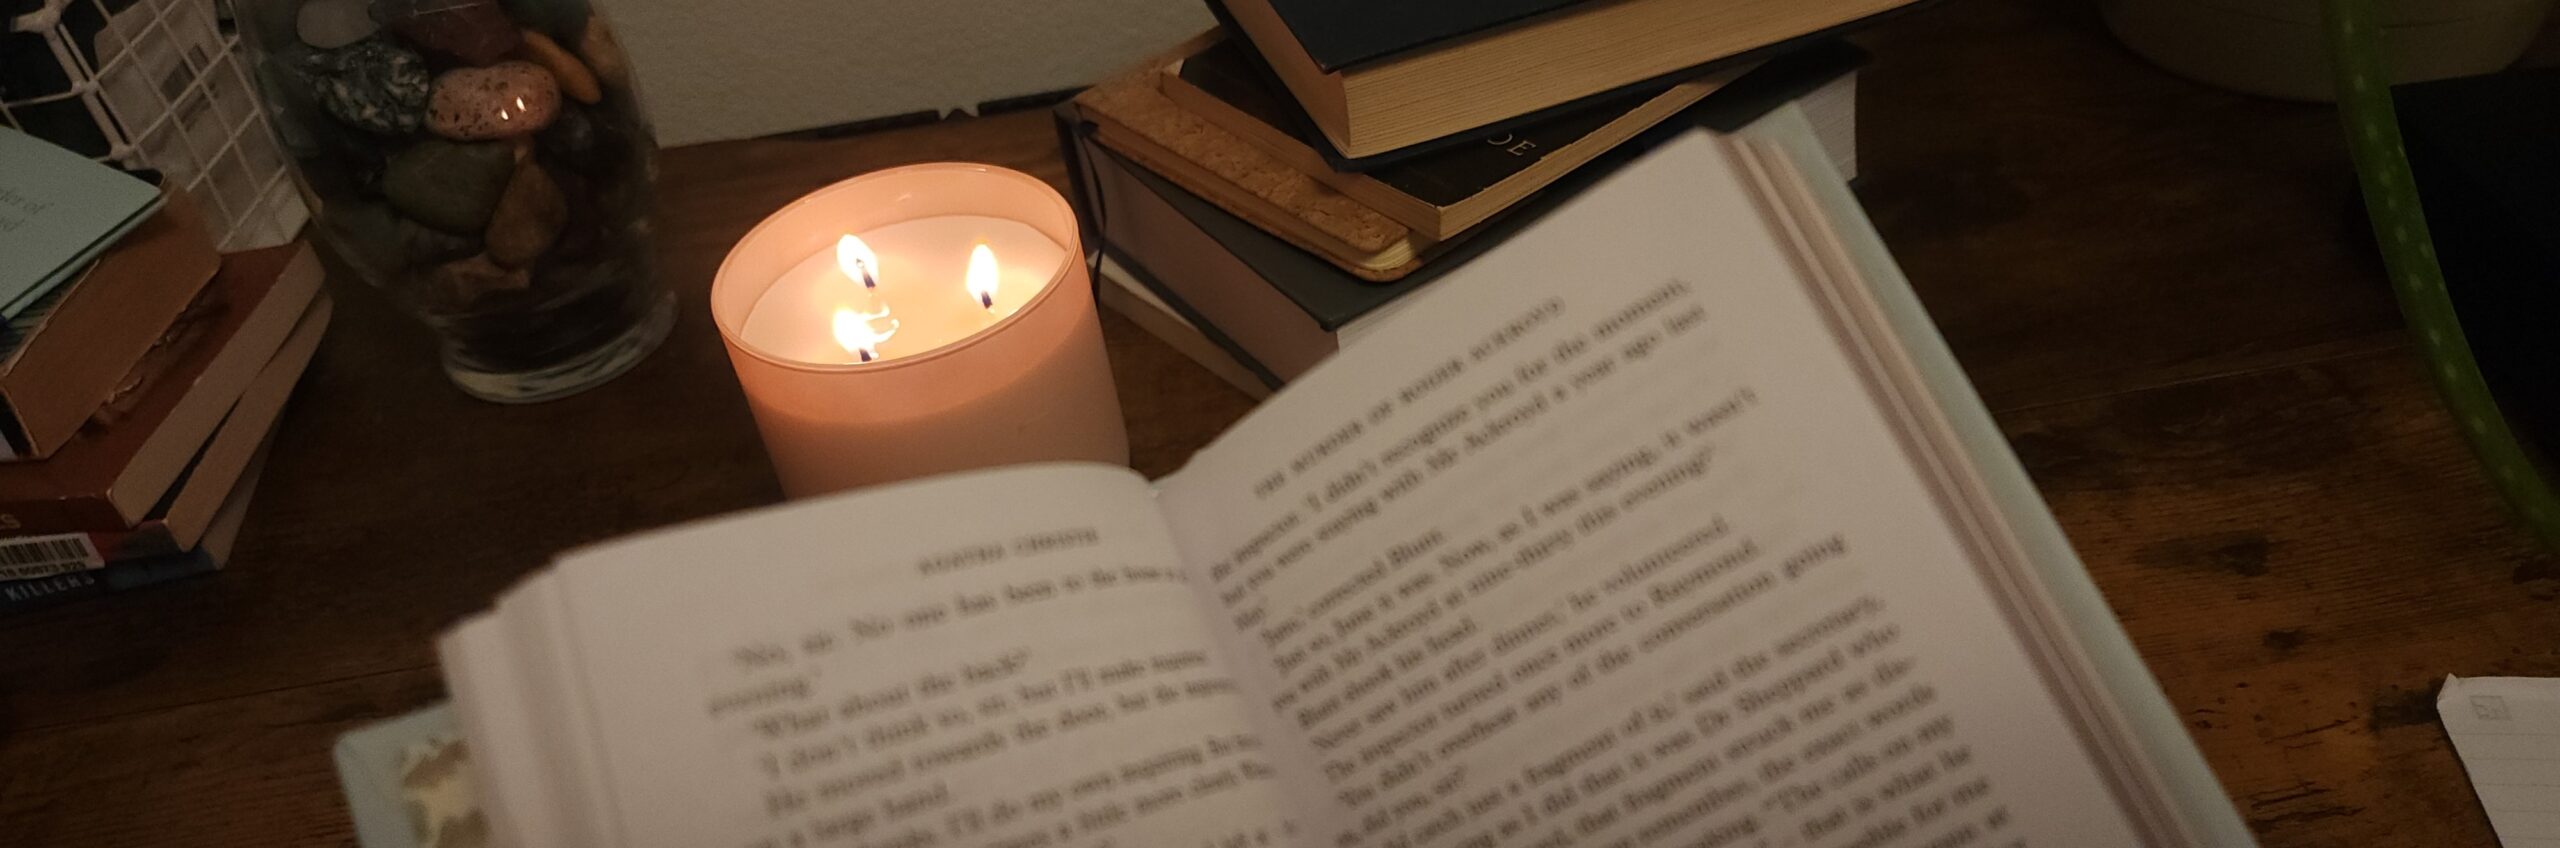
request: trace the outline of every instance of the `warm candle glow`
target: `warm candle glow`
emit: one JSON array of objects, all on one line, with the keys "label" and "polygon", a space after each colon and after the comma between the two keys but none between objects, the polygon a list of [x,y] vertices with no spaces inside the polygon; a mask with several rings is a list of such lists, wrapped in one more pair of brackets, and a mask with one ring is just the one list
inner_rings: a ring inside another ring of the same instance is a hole
[{"label": "warm candle glow", "polygon": [[[855,354],[865,363],[878,358],[878,345],[896,335],[898,324],[885,306],[875,312],[862,312],[849,308],[838,308],[833,316],[832,329],[834,338],[847,352]],[[879,321],[887,321],[887,327],[883,331],[874,325]]]},{"label": "warm candle glow", "polygon": [[965,276],[966,287],[971,296],[984,307],[992,310],[999,279],[999,272],[994,255],[988,245],[980,242],[972,248],[967,265]]},{"label": "warm candle glow", "polygon": [[799,497],[964,469],[1060,459],[1125,464],[1129,453],[1072,205],[1045,181],[1019,172],[969,163],[928,163],[871,173],[832,185],[784,206],[746,234],[723,262],[711,284],[710,307],[785,494]]},{"label": "warm candle glow", "polygon": [[866,289],[878,287],[877,272],[879,260],[864,240],[846,233],[840,238],[836,248],[838,266],[848,279],[861,282]]}]

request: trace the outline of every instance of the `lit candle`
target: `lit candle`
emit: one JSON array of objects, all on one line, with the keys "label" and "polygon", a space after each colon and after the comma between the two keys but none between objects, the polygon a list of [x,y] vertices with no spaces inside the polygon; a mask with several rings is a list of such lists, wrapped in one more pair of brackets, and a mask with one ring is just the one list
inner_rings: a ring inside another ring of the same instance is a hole
[{"label": "lit candle", "polygon": [[723,262],[712,287],[713,312],[786,494],[796,497],[953,470],[1045,460],[1127,461],[1127,446],[1071,211],[1062,197],[1034,177],[991,166],[948,163],[903,167],[855,177],[796,201],[751,230]]}]

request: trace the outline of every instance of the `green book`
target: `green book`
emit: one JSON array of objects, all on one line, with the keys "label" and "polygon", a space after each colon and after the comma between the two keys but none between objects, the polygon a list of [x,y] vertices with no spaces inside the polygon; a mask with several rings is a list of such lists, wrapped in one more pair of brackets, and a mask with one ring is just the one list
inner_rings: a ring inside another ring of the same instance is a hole
[{"label": "green book", "polygon": [[469,837],[480,830],[468,823],[483,816],[469,777],[468,753],[462,745],[460,729],[450,705],[440,702],[399,717],[370,724],[339,736],[332,752],[361,848],[430,848],[481,844]]},{"label": "green book", "polygon": [[156,187],[141,179],[16,130],[0,128],[0,318],[14,317],[55,289],[159,207],[163,198]]}]

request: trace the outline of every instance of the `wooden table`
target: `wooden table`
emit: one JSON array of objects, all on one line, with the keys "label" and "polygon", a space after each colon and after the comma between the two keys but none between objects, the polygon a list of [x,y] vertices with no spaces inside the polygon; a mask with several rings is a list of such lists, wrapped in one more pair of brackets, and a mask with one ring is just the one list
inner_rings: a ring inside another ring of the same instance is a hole
[{"label": "wooden table", "polygon": [[[2443,675],[2560,675],[2560,565],[2510,525],[2424,380],[2357,219],[2334,112],[2219,93],[2154,71],[2109,39],[2086,3],[1965,0],[1911,15],[1875,32],[1861,99],[1865,202],[2243,814],[2268,846],[2492,846],[2492,837],[2433,713],[2431,695]],[[232,568],[217,578],[0,621],[0,844],[11,846],[352,844],[328,751],[336,734],[441,697],[430,637],[566,547],[775,501],[778,493],[703,306],[705,287],[724,249],[766,211],[813,187],[860,171],[925,159],[976,159],[1064,180],[1044,113],[1031,111],[832,140],[758,140],[669,151],[663,162],[662,268],[686,307],[667,346],[629,375],[580,397],[523,409],[472,402],[442,383],[425,334],[369,293],[342,285],[340,318],[289,415]],[[1247,400],[1116,316],[1105,325],[1139,470],[1161,475],[1248,409]]]}]

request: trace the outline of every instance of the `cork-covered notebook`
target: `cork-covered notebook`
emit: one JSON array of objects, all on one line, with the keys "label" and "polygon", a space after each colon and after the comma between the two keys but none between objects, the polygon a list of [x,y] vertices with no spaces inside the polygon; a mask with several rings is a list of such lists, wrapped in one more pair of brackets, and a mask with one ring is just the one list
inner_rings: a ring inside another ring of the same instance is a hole
[{"label": "cork-covered notebook", "polygon": [[1265,230],[1364,279],[1381,282],[1399,279],[1419,267],[1442,243],[1421,234],[1270,154],[1266,150],[1177,105],[1160,91],[1155,76],[1169,62],[1208,45],[1202,39],[1085,91],[1074,102],[1100,143]]}]

